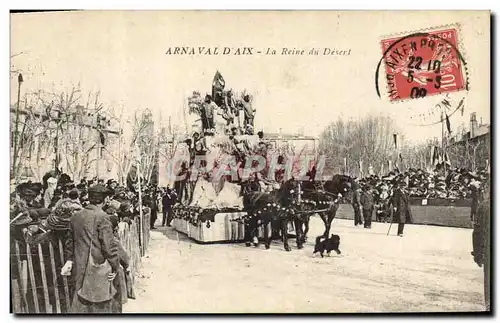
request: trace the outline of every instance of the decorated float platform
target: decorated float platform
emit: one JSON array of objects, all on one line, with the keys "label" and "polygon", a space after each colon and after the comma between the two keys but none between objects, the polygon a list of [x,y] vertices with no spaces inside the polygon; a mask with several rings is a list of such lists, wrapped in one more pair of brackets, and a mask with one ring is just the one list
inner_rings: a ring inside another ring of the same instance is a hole
[{"label": "decorated float platform", "polygon": [[[215,209],[178,205],[173,209],[174,217],[172,224],[174,229],[178,232],[186,235],[197,243],[207,244],[212,243],[240,243],[245,241],[245,227],[244,220],[248,218],[248,213],[240,209],[234,208],[229,208]],[[258,226],[258,238],[264,238],[264,226]],[[294,237],[295,232],[293,226],[288,227],[288,237]],[[269,232],[273,231],[271,225],[268,226]]]},{"label": "decorated float platform", "polygon": [[245,233],[245,224],[240,220],[248,214],[236,208],[214,209],[184,206],[180,205],[173,209],[174,214],[174,218],[172,223],[175,230],[186,235],[195,241],[201,243],[212,243],[216,242],[221,243],[228,243],[243,242]]}]

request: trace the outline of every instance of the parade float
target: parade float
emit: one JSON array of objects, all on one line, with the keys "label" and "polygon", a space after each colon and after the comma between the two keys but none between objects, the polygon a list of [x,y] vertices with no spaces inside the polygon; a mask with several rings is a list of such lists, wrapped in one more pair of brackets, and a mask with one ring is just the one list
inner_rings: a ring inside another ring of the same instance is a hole
[{"label": "parade float", "polygon": [[[211,93],[204,96],[195,90],[188,99],[187,109],[191,133],[176,139],[173,155],[166,167],[166,171],[170,176],[170,181],[178,195],[178,202],[173,208],[174,219],[172,223],[176,230],[201,243],[220,242],[241,242],[245,236],[245,221],[247,214],[244,209],[241,189],[243,168],[248,156],[258,154],[266,160],[265,168],[252,174],[248,178],[259,178],[265,181],[270,158],[286,148],[263,138],[263,132],[254,133],[254,117],[256,112],[252,105],[253,98],[248,92],[237,93],[225,89],[225,81],[218,71],[213,80]],[[259,227],[259,236],[262,236],[263,227]],[[291,227],[289,233],[294,233]]]},{"label": "parade float", "polygon": [[[218,71],[213,80],[211,93],[203,97],[200,93],[195,91],[188,99],[188,115],[191,133],[178,139],[168,172],[176,175],[173,185],[178,195],[178,202],[173,208],[174,219],[172,223],[175,230],[184,234],[198,242],[235,242],[244,240],[245,228],[243,221],[235,221],[245,217],[239,183],[237,179],[217,175],[222,164],[230,158],[238,159],[238,155],[249,154],[251,149],[255,147],[259,137],[253,134],[251,124],[246,116],[242,102],[246,99],[247,109],[251,109],[251,96],[243,92],[238,98],[230,91],[224,91],[225,82],[221,75]],[[255,110],[246,112],[253,114]]]}]

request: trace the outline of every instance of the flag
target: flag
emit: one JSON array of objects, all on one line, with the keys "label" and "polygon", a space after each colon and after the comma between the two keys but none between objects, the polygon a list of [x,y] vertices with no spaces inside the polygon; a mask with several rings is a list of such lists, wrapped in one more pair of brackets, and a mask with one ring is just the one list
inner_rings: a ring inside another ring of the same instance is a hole
[{"label": "flag", "polygon": [[447,153],[448,152],[444,152],[443,157],[443,162],[448,165],[451,166],[451,161],[450,163],[449,157]]},{"label": "flag", "polygon": [[449,118],[449,117],[446,113],[446,124],[448,132],[451,134],[451,126]]},{"label": "flag", "polygon": [[464,112],[464,103],[465,97],[463,97],[459,103],[457,109],[460,109],[461,113],[461,116],[463,116]]},{"label": "flag", "polygon": [[397,149],[397,134],[393,134],[394,142],[395,149]]},{"label": "flag", "polygon": [[434,166],[435,166],[434,163],[435,157],[434,159],[435,153],[435,146],[431,146],[430,155],[430,164]]},{"label": "flag", "polygon": [[437,150],[435,151],[438,151],[438,159],[437,157],[438,161],[438,164],[442,164],[443,162],[443,154]]},{"label": "flag", "polygon": [[348,173],[347,172],[347,158],[344,157],[343,159],[344,167],[344,174]]},{"label": "flag", "polygon": [[219,71],[217,71],[213,79],[212,87],[216,90],[223,90],[225,86],[225,81],[223,77]]},{"label": "flag", "polygon": [[359,172],[361,178],[363,175],[363,164],[361,160],[359,162]]},{"label": "flag", "polygon": [[384,174],[384,165],[382,162],[379,176],[382,177]]},{"label": "flag", "polygon": [[439,150],[439,148],[434,146],[433,148],[432,165],[435,166],[441,163],[442,162],[441,157]]},{"label": "flag", "polygon": [[390,159],[388,162],[388,171],[391,172],[392,170],[392,162]]}]

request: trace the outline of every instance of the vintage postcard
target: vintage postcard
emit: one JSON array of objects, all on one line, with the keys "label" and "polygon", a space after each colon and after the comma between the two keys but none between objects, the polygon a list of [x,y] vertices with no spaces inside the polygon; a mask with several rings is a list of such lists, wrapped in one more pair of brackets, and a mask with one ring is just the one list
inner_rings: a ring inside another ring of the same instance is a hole
[{"label": "vintage postcard", "polygon": [[59,12],[11,13],[10,100],[10,252],[11,312],[19,314],[58,313],[311,313],[490,312],[490,186],[491,134],[490,101],[490,11],[65,11]]}]

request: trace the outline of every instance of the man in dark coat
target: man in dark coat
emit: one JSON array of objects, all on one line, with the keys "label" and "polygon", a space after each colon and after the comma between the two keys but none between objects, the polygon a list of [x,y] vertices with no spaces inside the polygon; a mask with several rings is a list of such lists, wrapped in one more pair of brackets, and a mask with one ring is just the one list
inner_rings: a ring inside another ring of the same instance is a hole
[{"label": "man in dark coat", "polygon": [[491,251],[490,238],[491,233],[490,232],[491,223],[490,214],[490,190],[489,183],[485,183],[485,185],[481,191],[481,199],[478,205],[476,216],[474,223],[473,236],[473,250],[472,254],[476,263],[484,268],[484,291],[486,310],[490,311],[490,255]]},{"label": "man in dark coat", "polygon": [[470,218],[471,216],[471,222],[474,222],[476,217],[478,207],[479,203],[479,182],[474,179],[469,185],[471,192],[471,213]]},{"label": "man in dark coat", "polygon": [[162,226],[168,225],[170,228],[173,217],[172,207],[175,203],[177,197],[175,193],[168,186],[166,192],[162,198],[163,214]]},{"label": "man in dark coat", "polygon": [[360,198],[361,200],[361,190],[360,186],[358,182],[354,181],[352,184],[352,189],[353,193],[352,198],[352,204],[354,211],[354,224],[355,226],[364,224],[361,218],[361,207],[362,209]]},{"label": "man in dark coat", "polygon": [[97,185],[89,188],[89,204],[82,210],[74,214],[70,221],[70,228],[65,246],[65,250],[67,262],[61,270],[61,274],[66,275],[73,274],[74,288],[70,311],[73,313],[108,313],[112,312],[112,300],[96,303],[91,302],[80,297],[77,293],[83,285],[90,251],[96,263],[102,264],[107,260],[111,267],[111,272],[107,274],[108,281],[114,281],[119,265],[118,247],[114,238],[112,225],[107,215],[102,209],[105,199],[108,194],[108,190],[103,185]]},{"label": "man in dark coat", "polygon": [[154,188],[150,188],[152,189],[144,195],[143,205],[147,206],[150,210],[150,229],[157,229],[154,225],[157,219],[157,212],[158,210],[156,197],[155,190]]},{"label": "man in dark coat", "polygon": [[371,229],[371,225],[373,213],[374,205],[374,197],[372,189],[370,185],[371,184],[366,184],[361,195],[360,203],[361,203],[363,211],[364,224],[364,228],[366,228]]},{"label": "man in dark coat", "polygon": [[409,202],[409,198],[408,193],[406,190],[406,184],[402,179],[397,183],[397,187],[394,191],[392,199],[392,203],[394,210],[394,216],[396,220],[397,218],[398,224],[398,236],[403,237],[404,227],[405,223],[412,223],[413,221],[410,207]]}]

